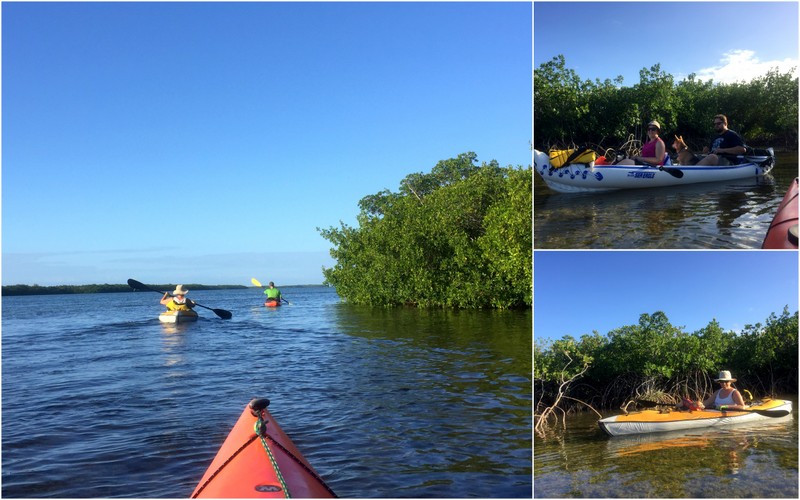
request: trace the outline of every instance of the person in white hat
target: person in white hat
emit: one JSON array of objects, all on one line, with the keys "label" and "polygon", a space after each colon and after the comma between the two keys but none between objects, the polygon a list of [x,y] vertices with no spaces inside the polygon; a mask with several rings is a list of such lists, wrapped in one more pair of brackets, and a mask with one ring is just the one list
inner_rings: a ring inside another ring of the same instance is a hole
[{"label": "person in white hat", "polygon": [[165,293],[160,302],[161,304],[166,306],[169,311],[182,310],[184,311],[193,309],[195,303],[185,297],[189,290],[184,289],[183,285],[178,285],[172,293]]},{"label": "person in white hat", "polygon": [[730,371],[720,371],[717,379],[713,380],[719,383],[721,387],[702,403],[702,408],[715,408],[723,411],[730,410],[740,410],[746,408],[743,398],[739,391],[731,385],[738,379],[732,377]]},{"label": "person in white hat", "polygon": [[647,126],[647,142],[642,146],[641,155],[619,161],[617,164],[626,165],[642,164],[647,163],[653,165],[664,165],[666,158],[666,146],[664,142],[659,136],[661,129],[659,122],[653,120]]}]

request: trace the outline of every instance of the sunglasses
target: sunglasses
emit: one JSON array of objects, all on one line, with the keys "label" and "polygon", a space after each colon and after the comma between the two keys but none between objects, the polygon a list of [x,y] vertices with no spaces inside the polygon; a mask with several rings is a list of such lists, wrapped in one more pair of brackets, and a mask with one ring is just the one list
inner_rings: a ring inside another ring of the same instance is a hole
[{"label": "sunglasses", "polygon": [[649,131],[658,131],[658,129],[654,127],[650,127],[646,129]]},{"label": "sunglasses", "polygon": [[723,122],[714,122],[715,127],[717,125],[722,125],[725,123]]}]

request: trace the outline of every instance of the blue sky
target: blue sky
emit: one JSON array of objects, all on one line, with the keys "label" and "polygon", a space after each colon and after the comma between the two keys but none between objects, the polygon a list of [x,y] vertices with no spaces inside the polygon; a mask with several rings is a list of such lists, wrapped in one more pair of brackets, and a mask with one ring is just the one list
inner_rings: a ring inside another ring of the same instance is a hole
[{"label": "blue sky", "polygon": [[706,326],[712,319],[716,319],[724,330],[740,331],[747,324],[764,323],[770,313],[781,314],[785,305],[792,313],[798,310],[798,253],[777,251],[729,251],[535,251],[534,256],[534,334],[536,338],[560,338],[567,334],[577,338],[597,330],[601,335],[621,326],[637,324],[641,314],[663,311],[673,325],[686,327],[684,331],[693,332]]},{"label": "blue sky", "polygon": [[354,224],[360,198],[387,189],[395,191],[408,173],[427,172],[439,161],[473,150],[481,162],[495,160],[504,165],[530,165],[531,115],[531,7],[530,3],[89,3],[2,3],[2,218],[3,284],[41,284],[124,283],[129,276],[144,282],[248,283],[251,276],[284,284],[322,283],[321,267],[331,267],[330,245],[315,228]]},{"label": "blue sky", "polygon": [[680,80],[694,72],[702,80],[712,79],[716,82],[748,81],[775,66],[785,73],[798,64],[798,2],[685,2],[535,2],[534,7],[534,68],[560,54],[564,54],[567,67],[575,70],[582,79],[613,79],[619,75],[624,76],[623,87],[639,83],[639,70],[660,63],[662,70]]}]

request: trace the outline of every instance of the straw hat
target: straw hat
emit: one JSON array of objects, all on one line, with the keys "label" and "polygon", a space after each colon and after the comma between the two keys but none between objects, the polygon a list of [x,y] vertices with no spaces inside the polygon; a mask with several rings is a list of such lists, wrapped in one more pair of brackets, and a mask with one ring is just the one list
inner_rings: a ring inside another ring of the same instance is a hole
[{"label": "straw hat", "polygon": [[184,290],[183,285],[177,285],[176,289],[172,292],[172,295],[185,295],[189,292],[185,288]]},{"label": "straw hat", "polygon": [[661,128],[660,123],[654,120],[649,123],[648,122],[648,127],[653,126],[655,126],[660,132]]},{"label": "straw hat", "polygon": [[732,378],[731,373],[730,371],[720,371],[718,375],[718,378],[714,380],[716,382],[723,381],[727,381],[734,382],[738,380],[736,378]]}]

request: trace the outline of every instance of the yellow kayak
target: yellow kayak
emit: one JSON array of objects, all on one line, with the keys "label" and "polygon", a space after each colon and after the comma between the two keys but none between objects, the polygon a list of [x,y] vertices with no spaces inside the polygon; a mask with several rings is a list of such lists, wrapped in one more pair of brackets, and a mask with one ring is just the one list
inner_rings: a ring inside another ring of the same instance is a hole
[{"label": "yellow kayak", "polygon": [[698,428],[770,421],[791,415],[792,409],[792,401],[774,399],[764,401],[750,407],[746,410],[733,410],[727,411],[713,410],[660,412],[656,410],[644,410],[640,412],[633,412],[627,415],[619,415],[605,418],[598,421],[600,428],[611,436],[617,436],[694,429]]},{"label": "yellow kayak", "polygon": [[164,323],[181,323],[193,321],[197,321],[199,315],[194,311],[188,310],[190,311],[165,311],[159,315],[159,320]]}]

